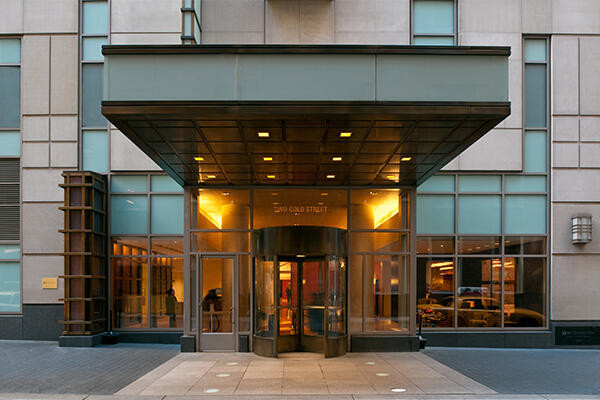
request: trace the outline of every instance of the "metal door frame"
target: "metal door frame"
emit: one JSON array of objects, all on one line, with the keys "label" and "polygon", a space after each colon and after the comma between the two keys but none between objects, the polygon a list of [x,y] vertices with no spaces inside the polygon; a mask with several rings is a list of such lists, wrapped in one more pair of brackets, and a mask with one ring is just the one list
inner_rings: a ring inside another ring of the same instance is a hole
[{"label": "metal door frame", "polygon": [[[196,271],[196,282],[197,304],[191,305],[197,309],[196,316],[196,351],[232,352],[239,352],[238,324],[238,299],[239,295],[238,286],[238,255],[225,253],[216,255],[207,255],[195,253]],[[203,280],[203,259],[228,259],[232,260],[232,305],[231,309],[232,313],[232,333],[202,333],[203,324],[202,305],[203,300],[202,296]],[[233,348],[220,350],[204,350],[202,347],[202,335],[210,335],[222,336],[231,335],[233,342]]]}]

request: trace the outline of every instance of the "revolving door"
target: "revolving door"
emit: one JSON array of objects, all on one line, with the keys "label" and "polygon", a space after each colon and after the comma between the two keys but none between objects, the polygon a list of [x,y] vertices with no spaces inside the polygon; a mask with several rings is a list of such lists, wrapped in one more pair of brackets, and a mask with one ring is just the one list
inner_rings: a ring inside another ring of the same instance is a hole
[{"label": "revolving door", "polygon": [[255,324],[254,335],[254,352],[260,355],[274,357],[283,352],[303,351],[323,353],[326,358],[345,354],[347,345],[346,324],[346,273],[347,267],[346,254],[346,231],[335,228],[302,226],[266,228],[257,231],[254,289]]}]

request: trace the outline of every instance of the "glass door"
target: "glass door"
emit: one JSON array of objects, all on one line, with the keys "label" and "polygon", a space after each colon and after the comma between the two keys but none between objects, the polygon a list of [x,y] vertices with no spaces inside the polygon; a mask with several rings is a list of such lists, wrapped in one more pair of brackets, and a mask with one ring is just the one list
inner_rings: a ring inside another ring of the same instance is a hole
[{"label": "glass door", "polygon": [[299,276],[300,270],[298,261],[287,261],[280,259],[278,263],[278,295],[279,299],[278,306],[278,327],[277,352],[289,352],[297,350],[299,345],[299,327],[300,323],[299,318]]},{"label": "glass door", "polygon": [[316,259],[302,261],[301,275],[302,283],[301,285],[302,299],[301,305],[302,309],[302,328],[300,340],[300,347],[303,351],[316,352],[324,352],[325,320],[326,277],[325,263],[323,259]]},{"label": "glass door", "polygon": [[203,351],[236,351],[237,347],[236,310],[237,303],[236,286],[236,259],[232,257],[219,257],[201,256],[198,271],[198,309],[197,328],[199,344],[197,348]]}]

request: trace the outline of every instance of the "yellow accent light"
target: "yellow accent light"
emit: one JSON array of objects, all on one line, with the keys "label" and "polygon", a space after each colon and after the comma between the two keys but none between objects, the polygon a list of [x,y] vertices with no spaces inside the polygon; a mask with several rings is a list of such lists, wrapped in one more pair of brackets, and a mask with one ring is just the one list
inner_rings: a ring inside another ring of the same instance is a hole
[{"label": "yellow accent light", "polygon": [[198,202],[199,206],[198,209],[199,213],[205,217],[209,221],[219,229],[222,229],[222,224],[221,205],[213,200],[208,196],[202,196],[198,195]]},{"label": "yellow accent light", "polygon": [[264,158],[263,156],[263,161],[273,161],[273,158],[271,157],[265,156]]},{"label": "yellow accent light", "polygon": [[333,161],[337,161],[335,162],[339,161],[342,161],[342,157],[336,156],[337,157],[333,157],[332,160]]},{"label": "yellow accent light", "polygon": [[383,202],[376,206],[373,206],[374,230],[394,216],[399,213],[399,204],[397,196],[390,196]]},{"label": "yellow accent light", "polygon": [[263,138],[268,138],[270,137],[270,133],[265,131],[261,132],[259,132],[257,133],[258,137]]},{"label": "yellow accent light", "polygon": [[352,132],[340,132],[340,137],[343,138],[348,138],[352,136]]},{"label": "yellow accent light", "polygon": [[194,160],[199,162],[204,161],[204,158],[202,157],[194,157]]},{"label": "yellow accent light", "polygon": [[403,162],[407,162],[412,160],[412,157],[402,157],[401,160]]}]

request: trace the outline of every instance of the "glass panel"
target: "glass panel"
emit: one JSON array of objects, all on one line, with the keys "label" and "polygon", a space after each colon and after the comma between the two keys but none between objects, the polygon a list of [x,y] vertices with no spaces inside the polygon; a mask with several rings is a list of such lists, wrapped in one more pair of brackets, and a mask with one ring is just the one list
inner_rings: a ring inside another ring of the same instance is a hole
[{"label": "glass panel", "polygon": [[16,244],[15,245],[7,244],[0,244],[0,260],[16,260],[20,259],[20,245]]},{"label": "glass panel", "polygon": [[489,195],[460,195],[458,201],[458,232],[465,234],[497,234],[501,233],[501,196]]},{"label": "glass panel", "polygon": [[0,63],[20,63],[20,54],[21,52],[20,39],[0,39]]},{"label": "glass panel", "polygon": [[304,261],[302,267],[302,287],[303,329],[303,334],[310,336],[322,336],[324,333],[324,312],[325,290],[325,268],[323,260],[317,261]]},{"label": "glass panel", "polygon": [[328,272],[329,293],[328,302],[328,334],[330,337],[344,335],[345,333],[345,322],[344,309],[346,298],[345,288],[346,284],[346,264],[344,259],[337,257],[330,257],[328,264],[329,265]]},{"label": "glass panel", "polygon": [[151,232],[161,234],[183,234],[183,227],[184,223],[183,208],[184,197],[181,195],[151,195]]},{"label": "glass panel", "polygon": [[546,131],[525,131],[524,150],[524,172],[535,173],[541,173],[546,172],[547,158],[547,148]]},{"label": "glass panel", "polygon": [[82,144],[82,159],[83,170],[93,171],[100,173],[106,173],[108,170],[108,135],[106,131],[83,131]]},{"label": "glass panel", "polygon": [[537,128],[546,127],[547,109],[546,105],[547,93],[546,65],[527,64],[525,68],[525,128]]},{"label": "glass panel", "polygon": [[83,3],[82,34],[104,34],[108,33],[108,5],[106,1],[89,1]]},{"label": "glass panel", "polygon": [[233,312],[233,260],[230,258],[202,258],[202,286],[203,290],[202,297],[202,331],[205,333],[228,333],[232,332],[233,326],[232,320]]},{"label": "glass panel", "polygon": [[196,305],[198,304],[197,293],[198,290],[197,285],[197,256],[192,255],[190,258],[190,281],[188,287],[189,292],[190,290],[190,301],[192,306],[190,307],[191,313],[191,330],[195,332],[197,328],[197,311],[198,307]]},{"label": "glass panel", "polygon": [[0,156],[19,156],[20,154],[21,140],[19,132],[12,132],[0,131]]},{"label": "glass panel", "polygon": [[139,256],[148,254],[148,242],[147,237],[112,237],[112,255],[117,256]]},{"label": "glass panel", "polygon": [[0,128],[16,128],[20,126],[20,67],[0,67]]},{"label": "glass panel", "polygon": [[156,328],[183,328],[183,310],[184,292],[183,259],[181,258],[156,257],[151,259],[151,327]]},{"label": "glass panel", "polygon": [[273,337],[274,333],[274,313],[275,309],[274,292],[274,279],[275,265],[274,261],[257,258],[256,263],[254,291],[256,313],[255,318],[255,331],[257,336],[268,337]]},{"label": "glass panel", "polygon": [[454,37],[440,36],[415,36],[413,39],[413,45],[441,46],[442,45],[446,46],[450,46],[454,45]]},{"label": "glass panel", "polygon": [[401,190],[394,189],[390,190],[376,189],[370,190],[351,190],[351,229],[409,229],[409,203],[408,192]]},{"label": "glass panel", "polygon": [[449,193],[454,192],[455,183],[455,179],[453,175],[437,175],[431,177],[417,188],[417,192],[447,192]]},{"label": "glass panel", "polygon": [[367,331],[406,331],[409,327],[409,291],[410,283],[408,278],[409,264],[409,256],[378,255],[370,256],[365,256],[365,286],[365,322]]},{"label": "glass panel", "polygon": [[506,214],[505,221],[505,233],[510,234],[546,234],[546,215],[547,213],[546,196],[534,195],[507,195],[505,198],[505,210]]},{"label": "glass panel", "polygon": [[459,237],[457,242],[458,250],[458,254],[470,254],[474,255],[479,254],[501,254],[501,248],[500,237]]},{"label": "glass panel", "polygon": [[450,234],[454,233],[454,195],[417,195],[417,233]]},{"label": "glass panel", "polygon": [[148,223],[147,219],[148,203],[147,196],[143,195],[113,195],[111,198],[111,234],[146,234],[148,231],[147,227]]},{"label": "glass panel", "polygon": [[196,196],[192,196],[191,213],[192,211],[192,229],[250,229],[250,194],[248,190],[229,190],[227,191],[202,189],[198,191]]},{"label": "glass panel", "polygon": [[501,192],[501,177],[494,175],[463,175],[459,177],[459,192]]},{"label": "glass panel", "polygon": [[82,126],[87,127],[102,127],[107,125],[107,121],[101,113],[101,104],[103,93],[103,64],[82,64]]},{"label": "glass panel", "polygon": [[20,286],[20,263],[16,262],[0,262],[0,312],[19,312],[20,310],[21,299]]},{"label": "glass panel", "polygon": [[347,191],[343,190],[292,189],[274,190],[254,190],[254,229],[276,226],[326,226],[347,229]]},{"label": "glass panel", "polygon": [[153,175],[150,177],[151,181],[151,192],[183,192],[183,187],[181,186],[169,176],[163,175]]},{"label": "glass panel", "polygon": [[455,268],[453,258],[417,258],[417,307],[422,319],[422,327],[454,327],[454,309],[453,305],[454,293],[454,280]]},{"label": "glass panel", "polygon": [[351,239],[350,244],[352,252],[409,252],[409,244],[408,240],[409,236],[407,233],[385,232],[353,232],[351,235]]},{"label": "glass panel", "polygon": [[279,335],[284,336],[297,334],[298,310],[298,262],[280,261],[279,266],[279,292],[280,296],[279,301]]},{"label": "glass panel", "polygon": [[542,62],[546,61],[546,39],[526,39],[524,46],[525,62]]},{"label": "glass panel", "polygon": [[111,180],[111,192],[116,193],[143,193],[147,192],[147,175],[112,175]]},{"label": "glass panel", "polygon": [[103,61],[102,46],[107,44],[107,37],[84,37],[82,44],[82,59],[85,61]]},{"label": "glass panel", "polygon": [[251,273],[250,255],[238,255],[239,265],[239,301],[238,305],[239,311],[239,331],[242,332],[250,331],[250,313]]},{"label": "glass panel", "polygon": [[505,237],[505,254],[518,255],[522,254],[527,255],[531,255],[535,254],[540,255],[546,255],[546,237],[536,237],[524,236],[522,237]]},{"label": "glass panel", "polygon": [[349,303],[349,330],[352,332],[359,332],[363,331],[362,322],[363,324],[363,256],[359,255],[350,255],[349,259],[350,265],[348,273],[349,275],[348,283]]},{"label": "glass panel", "polygon": [[151,243],[152,255],[183,255],[184,250],[184,246],[183,237],[169,237],[163,238],[151,237]]},{"label": "glass panel", "polygon": [[417,240],[417,254],[454,254],[454,237],[418,237]]},{"label": "glass panel", "polygon": [[545,326],[546,300],[545,285],[546,279],[546,262],[545,258],[506,258],[504,268],[505,273],[504,278],[504,321],[505,327],[541,327]]},{"label": "glass panel", "polygon": [[198,233],[192,233],[192,251],[197,252],[250,252],[250,234],[243,232],[200,232]]},{"label": "glass panel", "polygon": [[148,328],[147,313],[148,302],[147,295],[147,258],[113,258],[111,261],[113,326],[118,329],[123,328]]},{"label": "glass panel", "polygon": [[444,1],[438,0],[415,0],[413,4],[413,22],[414,26],[413,30],[414,34],[453,34],[454,30],[454,0],[448,0]]},{"label": "glass panel", "polygon": [[501,315],[501,278],[502,264],[500,258],[459,258],[459,265],[460,267],[458,279],[457,307],[458,319],[458,327],[499,327]]},{"label": "glass panel", "polygon": [[546,192],[546,177],[542,176],[506,176],[506,192]]}]

